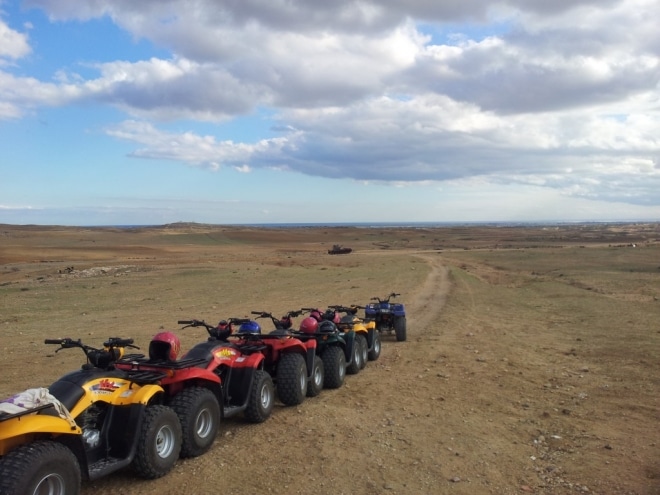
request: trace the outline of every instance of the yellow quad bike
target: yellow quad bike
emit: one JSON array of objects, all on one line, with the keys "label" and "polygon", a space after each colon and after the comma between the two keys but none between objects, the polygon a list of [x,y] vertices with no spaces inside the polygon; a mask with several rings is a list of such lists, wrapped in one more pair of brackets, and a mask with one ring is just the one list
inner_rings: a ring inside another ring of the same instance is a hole
[{"label": "yellow quad bike", "polygon": [[180,422],[175,412],[162,404],[163,390],[157,383],[165,374],[150,372],[128,376],[125,372],[115,369],[114,362],[122,356],[126,347],[132,347],[132,339],[110,338],[100,350],[84,345],[81,340],[63,339],[47,339],[44,343],[61,345],[59,349],[81,348],[88,359],[81,369],[66,374],[46,388],[30,389],[0,402],[0,495],[28,494],[75,495],[79,493],[82,479],[91,481],[130,465],[139,476],[149,479],[161,477],[170,471],[179,457],[182,435]]},{"label": "yellow quad bike", "polygon": [[381,343],[380,334],[377,329],[374,321],[368,321],[360,318],[356,315],[360,306],[354,305],[346,307],[347,306],[328,306],[340,313],[344,313],[338,325],[339,329],[353,329],[355,332],[355,339],[357,351],[362,353],[362,358],[360,361],[360,367],[364,368],[368,361],[374,361],[378,359],[381,353]]}]

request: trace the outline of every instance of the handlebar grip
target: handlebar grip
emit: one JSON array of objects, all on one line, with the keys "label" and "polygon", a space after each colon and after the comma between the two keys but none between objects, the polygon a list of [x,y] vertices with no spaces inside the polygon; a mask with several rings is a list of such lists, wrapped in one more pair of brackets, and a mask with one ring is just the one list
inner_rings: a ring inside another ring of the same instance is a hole
[{"label": "handlebar grip", "polygon": [[266,314],[265,312],[261,311],[251,311],[251,314],[259,315]]},{"label": "handlebar grip", "polygon": [[60,344],[64,341],[61,339],[45,339],[44,343],[47,344]]},{"label": "handlebar grip", "polygon": [[191,325],[195,322],[192,320],[180,320],[176,322],[178,323],[176,324],[183,325]]}]

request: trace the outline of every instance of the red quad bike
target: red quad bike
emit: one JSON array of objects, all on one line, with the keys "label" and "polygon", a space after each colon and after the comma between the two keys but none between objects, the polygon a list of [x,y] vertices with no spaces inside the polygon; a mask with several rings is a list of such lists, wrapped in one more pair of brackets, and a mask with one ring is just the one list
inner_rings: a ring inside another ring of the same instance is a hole
[{"label": "red quad bike", "polygon": [[[294,340],[300,340],[308,349],[315,346],[315,353],[311,370],[307,378],[308,382],[306,394],[307,397],[314,397],[320,394],[324,386],[324,364],[319,354],[318,341],[316,345],[312,345],[306,335],[293,330],[293,323],[292,318],[304,314],[300,309],[295,311],[290,311],[280,318],[278,318],[267,312],[252,312],[252,314],[258,315],[257,318],[270,318],[276,328],[268,335],[284,337],[294,337]],[[309,370],[309,363],[307,363],[308,368]]]},{"label": "red quad bike", "polygon": [[175,412],[163,405],[163,389],[158,383],[162,375],[153,373],[139,381],[133,380],[124,372],[115,368],[115,362],[123,353],[125,348],[132,347],[133,339],[109,338],[99,350],[72,338],[48,339],[44,343],[61,346],[56,350],[79,348],[86,354],[86,363],[78,370],[67,373],[46,388],[29,389],[0,403],[0,495],[30,494],[75,495],[79,493],[81,480],[95,480],[130,465],[143,478],[158,478],[169,472],[179,457],[181,442],[181,425]]},{"label": "red quad bike", "polygon": [[[271,376],[275,382],[277,396],[284,405],[289,406],[301,404],[304,400],[308,391],[308,382],[314,374],[315,342],[304,343],[297,339],[293,338],[289,332],[278,330],[271,334],[263,334],[257,321],[249,320],[239,326],[238,332],[231,337],[231,341],[240,349],[246,346],[251,347],[263,347],[261,352],[265,359],[264,368]],[[265,317],[266,313],[256,311],[252,313]]]},{"label": "red quad bike", "polygon": [[[318,332],[328,337],[328,343],[333,343],[335,337],[344,352],[345,374],[353,375],[359,373],[366,363],[366,359],[360,342],[357,338],[357,334],[352,326],[341,324],[341,316],[336,308],[341,306],[330,306],[327,310],[323,311],[317,308],[302,308],[302,311],[307,313],[319,323],[318,328]],[[343,382],[344,377],[327,370],[328,380],[336,385],[334,388],[338,388]],[[309,326],[313,327],[312,323],[307,321],[305,327]],[[321,346],[323,352],[325,346]],[[330,367],[330,371],[336,368]]]},{"label": "red quad bike", "polygon": [[168,403],[179,417],[182,426],[183,438],[181,452],[181,457],[196,457],[208,451],[216,438],[221,420],[243,412],[248,421],[257,423],[265,421],[272,412],[274,393],[274,387],[269,375],[263,371],[263,358],[256,349],[244,348],[239,350],[226,339],[237,319],[231,319],[213,327],[200,320],[186,320],[177,322],[185,327],[204,326],[209,334],[208,340],[195,345],[178,360],[172,348],[178,346],[178,338],[169,332],[164,332],[155,336],[150,345],[149,358],[139,355],[128,356],[116,364],[132,376],[139,376],[143,373],[160,372],[165,375],[159,382],[165,391]]}]

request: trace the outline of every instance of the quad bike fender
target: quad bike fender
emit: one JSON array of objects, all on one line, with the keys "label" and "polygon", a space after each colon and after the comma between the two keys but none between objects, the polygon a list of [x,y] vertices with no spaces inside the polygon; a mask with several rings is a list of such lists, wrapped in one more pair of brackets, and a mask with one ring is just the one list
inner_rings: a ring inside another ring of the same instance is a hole
[{"label": "quad bike fender", "polygon": [[344,351],[347,364],[348,363],[352,362],[353,350],[355,343],[355,331],[349,331],[344,334],[344,338],[345,342]]},{"label": "quad bike fender", "polygon": [[261,353],[258,352],[247,355],[240,355],[234,359],[231,365],[232,368],[241,368],[260,369],[264,367],[265,356]]},{"label": "quad bike fender", "polygon": [[404,304],[398,303],[392,305],[392,313],[396,316],[406,316]]},{"label": "quad bike fender", "polygon": [[69,421],[58,416],[45,415],[39,414],[29,414],[7,420],[0,423],[0,456],[4,455],[17,446],[34,440],[40,437],[56,437],[62,435],[68,435],[81,437],[82,433],[81,429],[76,425],[73,427]]},{"label": "quad bike fender", "polygon": [[308,377],[311,378],[314,371],[314,365],[316,354],[316,346],[308,347],[305,357]]},{"label": "quad bike fender", "polygon": [[163,379],[162,383],[165,385],[193,380],[198,380],[218,384],[220,384],[220,379],[218,375],[209,370],[203,368],[194,367],[178,370],[168,377]]},{"label": "quad bike fender", "polygon": [[140,386],[126,378],[102,378],[90,381],[83,386],[84,394],[71,409],[71,416],[78,417],[91,403],[102,402],[111,404],[115,406],[121,406],[135,404],[146,404],[152,401],[155,396],[164,392],[164,390],[160,385],[152,384]]},{"label": "quad bike fender", "polygon": [[118,405],[128,404],[129,403],[133,405],[138,404],[146,406],[148,404],[155,401],[154,400],[156,397],[164,393],[164,389],[159,385],[148,385],[138,388],[140,389],[134,390],[133,394],[128,396],[131,400],[127,402],[119,404]]},{"label": "quad bike fender", "polygon": [[377,330],[374,323],[373,327],[368,329],[367,335],[367,339],[368,351],[370,351],[373,349],[376,336],[375,335],[377,331]]}]

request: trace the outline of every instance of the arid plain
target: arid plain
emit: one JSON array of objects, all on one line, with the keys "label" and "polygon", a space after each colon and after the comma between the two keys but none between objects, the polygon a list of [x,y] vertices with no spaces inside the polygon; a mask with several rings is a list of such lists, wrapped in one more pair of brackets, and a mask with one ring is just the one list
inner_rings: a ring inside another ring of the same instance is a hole
[{"label": "arid plain", "polygon": [[[328,390],[296,407],[276,406],[273,416],[263,424],[249,425],[240,418],[226,420],[212,449],[202,457],[179,461],[169,476],[147,482],[126,471],[83,485],[83,494],[428,494],[555,494],[660,495],[660,224],[595,224],[534,227],[473,226],[434,228],[311,228],[279,229],[177,224],[160,227],[133,229],[0,226],[0,396],[47,384],[83,363],[83,353],[73,349],[55,354],[44,338],[73,337],[95,346],[110,336],[132,337],[145,350],[152,335],[163,328],[176,331],[178,319],[197,318],[211,322],[264,309],[277,314],[302,307],[368,303],[370,298],[397,291],[408,312],[408,341],[384,337],[382,356],[337,390]],[[206,337],[201,329],[179,331],[184,350]],[[353,247],[351,255],[330,256],[326,252],[334,243]]]}]

